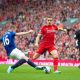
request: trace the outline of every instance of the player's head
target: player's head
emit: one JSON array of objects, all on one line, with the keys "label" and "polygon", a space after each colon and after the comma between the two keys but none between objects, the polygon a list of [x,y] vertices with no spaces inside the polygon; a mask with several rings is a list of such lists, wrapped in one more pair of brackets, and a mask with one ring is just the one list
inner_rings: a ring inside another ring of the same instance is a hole
[{"label": "player's head", "polygon": [[7,32],[11,32],[14,31],[12,32],[17,31],[15,29],[16,25],[15,27],[12,23],[7,23],[6,26],[8,28],[5,29],[5,33]]},{"label": "player's head", "polygon": [[6,30],[4,34],[12,32],[12,30],[8,29],[10,30]]},{"label": "player's head", "polygon": [[46,18],[46,23],[47,25],[51,25],[53,23],[53,19],[51,18]]}]

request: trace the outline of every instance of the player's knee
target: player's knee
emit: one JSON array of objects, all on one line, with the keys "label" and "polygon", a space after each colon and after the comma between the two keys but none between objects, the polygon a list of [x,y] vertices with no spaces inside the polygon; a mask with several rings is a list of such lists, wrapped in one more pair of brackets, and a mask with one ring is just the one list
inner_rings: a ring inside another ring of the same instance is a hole
[{"label": "player's knee", "polygon": [[18,56],[19,61],[21,59],[23,59],[22,56]]},{"label": "player's knee", "polygon": [[33,56],[32,59],[35,60],[36,58],[36,56]]},{"label": "player's knee", "polygon": [[54,58],[58,58],[58,55],[57,50],[53,50],[52,52],[51,50],[52,57]]},{"label": "player's knee", "polygon": [[35,60],[36,59],[41,55],[37,53],[33,55],[33,59]]},{"label": "player's knee", "polygon": [[25,59],[27,61],[29,58],[28,57],[24,55],[21,55],[17,58],[20,60],[21,59]]},{"label": "player's knee", "polygon": [[58,58],[58,54],[56,54],[52,57],[57,58]]},{"label": "player's knee", "polygon": [[21,57],[27,61],[30,59],[26,56]]}]

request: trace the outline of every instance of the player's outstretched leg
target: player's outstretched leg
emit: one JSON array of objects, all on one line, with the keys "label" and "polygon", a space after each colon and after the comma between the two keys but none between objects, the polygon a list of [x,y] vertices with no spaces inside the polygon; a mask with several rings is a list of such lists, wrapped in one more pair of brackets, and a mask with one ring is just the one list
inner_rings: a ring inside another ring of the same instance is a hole
[{"label": "player's outstretched leg", "polygon": [[28,61],[25,60],[29,65],[38,70],[43,70],[47,67],[43,66],[38,66],[31,61],[29,58]]},{"label": "player's outstretched leg", "polygon": [[22,65],[22,64],[27,62],[29,65],[38,70],[43,70],[47,67],[42,66],[38,66],[28,59],[28,61],[24,60],[26,59],[22,59],[20,60],[15,64],[11,66],[10,65],[7,71],[7,73],[11,73],[14,69]]}]

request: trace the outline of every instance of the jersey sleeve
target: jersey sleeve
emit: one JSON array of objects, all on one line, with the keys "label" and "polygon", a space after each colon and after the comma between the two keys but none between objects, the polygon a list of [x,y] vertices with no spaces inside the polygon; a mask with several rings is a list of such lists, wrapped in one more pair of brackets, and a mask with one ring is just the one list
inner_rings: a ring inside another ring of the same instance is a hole
[{"label": "jersey sleeve", "polygon": [[0,42],[2,42],[2,37],[0,37]]},{"label": "jersey sleeve", "polygon": [[11,32],[12,36],[15,36],[16,34],[16,32]]},{"label": "jersey sleeve", "polygon": [[53,25],[55,30],[58,30],[58,26],[54,25]]}]

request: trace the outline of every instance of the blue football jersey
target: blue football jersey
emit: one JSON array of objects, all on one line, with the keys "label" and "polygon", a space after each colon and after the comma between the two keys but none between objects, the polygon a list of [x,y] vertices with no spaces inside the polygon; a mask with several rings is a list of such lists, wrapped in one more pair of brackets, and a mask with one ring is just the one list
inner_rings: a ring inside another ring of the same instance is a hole
[{"label": "blue football jersey", "polygon": [[12,50],[16,48],[15,40],[15,36],[16,32],[8,31],[6,32],[5,33],[0,39],[0,41],[2,41],[5,49],[7,53],[8,57],[12,51]]}]

